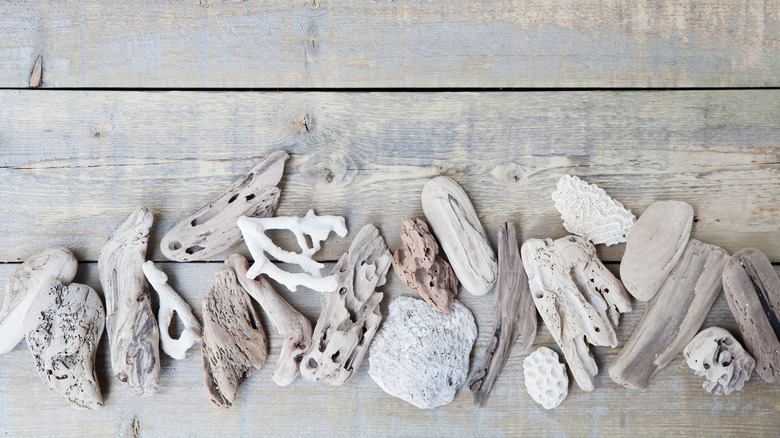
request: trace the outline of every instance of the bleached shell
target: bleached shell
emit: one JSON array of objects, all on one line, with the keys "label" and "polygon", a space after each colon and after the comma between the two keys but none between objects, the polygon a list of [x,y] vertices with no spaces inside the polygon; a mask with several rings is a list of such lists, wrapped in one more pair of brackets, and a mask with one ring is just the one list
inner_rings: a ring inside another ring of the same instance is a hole
[{"label": "bleached shell", "polygon": [[568,393],[568,378],[564,364],[559,362],[559,357],[554,351],[546,347],[541,347],[526,357],[523,363],[523,369],[527,391],[532,398],[546,409],[552,409],[560,405]]},{"label": "bleached shell", "polygon": [[609,196],[605,191],[594,184],[589,184],[583,181],[576,176],[564,175],[559,179],[556,190],[552,194],[552,199],[555,203],[555,207],[561,215],[565,229],[571,233],[581,236],[595,244],[615,245],[626,241],[629,232],[636,220],[635,216],[620,203]]},{"label": "bleached shell", "polygon": [[391,302],[388,316],[370,347],[369,375],[387,393],[404,400],[420,408],[433,408],[451,403],[457,390],[466,380],[469,368],[469,356],[478,331],[471,312],[456,299],[453,303],[448,314],[438,312],[422,300],[410,297],[401,296]]}]

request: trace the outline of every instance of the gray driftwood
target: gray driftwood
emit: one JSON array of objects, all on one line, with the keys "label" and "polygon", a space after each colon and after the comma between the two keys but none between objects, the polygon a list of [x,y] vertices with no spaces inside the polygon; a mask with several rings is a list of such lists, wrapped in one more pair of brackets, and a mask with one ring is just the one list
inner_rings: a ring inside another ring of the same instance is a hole
[{"label": "gray driftwood", "polygon": [[236,225],[239,218],[243,216],[258,217],[270,217],[277,206],[280,190],[276,187],[282,177],[285,163],[289,156],[285,151],[274,151],[258,164],[245,176],[231,185],[224,193],[178,224],[165,234],[161,242],[162,253],[171,260],[178,261],[203,260],[226,251],[241,240],[241,232]]},{"label": "gray driftwood", "polygon": [[691,239],[682,255],[655,296],[650,302],[646,312],[628,341],[609,368],[609,374],[613,381],[629,388],[644,388],[654,376],[678,355],[697,333],[700,327],[721,289],[721,271],[729,256],[722,248]]},{"label": "gray driftwood", "polygon": [[756,373],[764,380],[773,383],[780,383],[780,281],[768,258],[757,249],[748,248],[735,253],[724,267],[722,277],[724,290],[731,311],[737,322],[747,349],[756,360]]},{"label": "gray driftwood", "polygon": [[376,289],[386,282],[386,274],[392,262],[392,258],[384,240],[373,225],[367,224],[360,231],[351,244],[350,248],[339,260],[330,273],[338,275],[338,290],[322,294],[322,309],[313,333],[313,344],[303,359],[300,369],[302,376],[310,381],[320,381],[336,386],[345,383],[359,367],[382,319],[379,305],[384,295]]},{"label": "gray driftwood", "polygon": [[119,227],[102,247],[98,260],[100,279],[106,302],[106,330],[111,350],[111,360],[113,371],[116,377],[139,395],[154,393],[158,386],[160,375],[159,348],[159,330],[152,308],[149,288],[146,282],[142,266],[145,260],[149,233],[153,220],[153,215],[143,206],[132,213],[126,221]]},{"label": "gray driftwood", "polygon": [[511,222],[506,222],[498,230],[498,274],[495,297],[495,312],[493,334],[484,355],[481,367],[472,378],[469,386],[474,395],[474,403],[478,408],[482,405],[507,359],[517,337],[522,336],[521,352],[525,353],[529,351],[535,339],[537,327],[536,309],[518,247],[515,228]]}]

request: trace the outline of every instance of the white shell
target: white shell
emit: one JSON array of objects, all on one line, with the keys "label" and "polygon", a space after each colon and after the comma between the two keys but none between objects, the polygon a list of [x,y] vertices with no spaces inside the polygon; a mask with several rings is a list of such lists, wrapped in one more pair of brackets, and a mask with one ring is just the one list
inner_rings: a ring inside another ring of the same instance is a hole
[{"label": "white shell", "polygon": [[581,236],[595,244],[615,245],[626,241],[629,232],[636,220],[635,216],[620,203],[609,196],[605,191],[594,184],[589,184],[581,180],[577,176],[565,175],[559,179],[556,190],[552,194],[552,199],[555,203],[555,207],[561,215],[564,228],[571,233]]},{"label": "white shell", "polygon": [[688,366],[695,371],[696,375],[706,377],[702,387],[708,392],[714,392],[718,395],[727,395],[733,392],[743,389],[745,382],[749,380],[755,365],[755,360],[727,330],[717,327],[711,327],[702,331],[693,338],[685,348],[684,355]]},{"label": "white shell", "polygon": [[448,404],[452,401],[458,388],[466,381],[469,368],[469,356],[478,331],[471,312],[456,299],[451,306],[449,314],[438,312],[422,300],[410,297],[401,296],[391,302],[388,315],[370,347],[369,375],[387,393],[404,400],[420,408],[433,408]]},{"label": "white shell", "polygon": [[568,378],[564,364],[559,362],[559,358],[556,352],[546,347],[541,347],[526,357],[523,363],[523,370],[527,392],[538,403],[548,410],[559,406],[568,394]]}]

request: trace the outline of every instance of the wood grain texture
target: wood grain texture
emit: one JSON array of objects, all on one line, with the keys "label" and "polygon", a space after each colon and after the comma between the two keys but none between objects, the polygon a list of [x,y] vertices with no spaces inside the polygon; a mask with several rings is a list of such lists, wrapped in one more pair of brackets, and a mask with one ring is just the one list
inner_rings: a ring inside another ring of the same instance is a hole
[{"label": "wood grain texture", "polygon": [[[498,226],[509,218],[517,223],[519,238],[558,238],[567,234],[550,197],[561,174],[575,174],[598,185],[638,215],[655,200],[678,199],[692,204],[696,217],[691,237],[720,246],[732,253],[744,247],[756,247],[777,263],[780,257],[780,91],[581,92],[477,93],[256,93],[45,91],[0,91],[0,206],[0,229],[4,233],[0,249],[0,261],[19,261],[46,247],[68,245],[82,261],[95,261],[102,244],[136,206],[145,205],[156,215],[147,258],[163,261],[158,242],[165,232],[226,189],[271,150],[282,148],[289,152],[277,215],[304,215],[310,207],[318,214],[344,215],[351,234],[326,240],[317,259],[336,261],[363,224],[374,223],[393,250],[399,247],[402,216],[423,217],[419,196],[427,180],[441,174],[452,176],[467,191],[494,249]],[[598,249],[603,260],[619,261],[624,245]],[[44,93],[45,99],[31,98],[31,93]],[[292,237],[288,249],[296,248]]]},{"label": "wood grain texture", "polygon": [[275,1],[163,0],[100,1],[96,2],[12,0],[4,3],[0,26],[0,87],[27,87],[35,58],[42,52],[45,63],[42,87],[71,87],[272,88],[283,87],[671,87],[768,86],[780,85],[780,9],[774,0],[748,0],[717,2],[702,0],[674,0],[665,2],[538,0],[498,0],[488,3],[472,0],[451,3],[338,0]]}]

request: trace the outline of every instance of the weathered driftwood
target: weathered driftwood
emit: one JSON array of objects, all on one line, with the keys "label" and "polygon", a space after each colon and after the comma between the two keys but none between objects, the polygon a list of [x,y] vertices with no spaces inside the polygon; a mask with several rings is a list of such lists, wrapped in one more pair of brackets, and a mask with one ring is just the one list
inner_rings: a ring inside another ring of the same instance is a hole
[{"label": "weathered driftwood", "polygon": [[437,310],[444,313],[449,313],[451,304],[458,292],[458,281],[449,263],[438,255],[439,247],[434,237],[430,232],[427,225],[421,219],[404,217],[401,234],[402,246],[395,251],[393,258],[393,264],[396,274],[411,287],[418,292],[423,299]]},{"label": "weathered driftwood", "polygon": [[272,215],[279,200],[280,190],[276,187],[283,174],[285,161],[290,157],[285,151],[273,151],[261,162],[252,168],[248,174],[234,183],[220,196],[178,224],[165,234],[161,242],[162,254],[173,261],[184,261],[203,260],[228,250],[241,240],[241,232],[236,227],[238,219],[243,216],[260,217],[268,217]]},{"label": "weathered driftwood", "polygon": [[652,204],[644,211],[630,232],[620,267],[621,279],[629,293],[638,300],[645,301],[650,300],[657,292],[681,256],[689,240],[693,217],[693,209],[689,204],[679,201],[660,201]]},{"label": "weathered driftwood", "polygon": [[704,377],[703,388],[708,392],[713,392],[717,395],[726,395],[743,389],[745,382],[749,380],[755,365],[755,361],[736,339],[725,329],[718,327],[710,327],[697,334],[687,345],[684,350],[684,356],[689,367],[694,370],[696,375]]},{"label": "weathered driftwood", "polygon": [[510,222],[506,222],[498,230],[498,273],[495,296],[495,313],[493,333],[484,355],[481,367],[473,377],[469,385],[474,395],[474,403],[478,408],[483,404],[504,364],[518,335],[522,336],[521,352],[529,351],[535,339],[537,327],[536,309],[520,255],[514,225]]},{"label": "weathered driftwood", "polygon": [[231,406],[235,398],[238,387],[243,382],[263,365],[267,356],[266,338],[258,317],[252,305],[250,297],[239,284],[234,271],[227,267],[216,271],[214,287],[203,300],[203,315],[204,321],[202,339],[202,353],[205,384],[211,400],[218,407],[227,408]]},{"label": "weathered driftwood", "polygon": [[[163,351],[174,359],[181,360],[185,358],[188,349],[201,339],[201,326],[193,314],[191,308],[167,282],[168,278],[166,274],[157,268],[153,261],[147,261],[142,265],[144,274],[152,287],[157,293],[159,298],[159,308],[157,318],[159,326],[161,343]],[[178,339],[173,339],[169,333],[170,325],[175,313],[183,321],[184,328]]]},{"label": "weathered driftwood", "polygon": [[540,347],[523,360],[523,370],[526,389],[532,399],[548,410],[559,406],[568,394],[568,378],[565,365],[559,362],[559,358],[556,352],[546,347]]},{"label": "weathered driftwood", "polygon": [[748,248],[735,253],[725,265],[722,275],[723,286],[730,309],[737,322],[747,349],[756,360],[756,373],[764,380],[773,383],[780,383],[780,281],[768,258],[757,249]]},{"label": "weathered driftwood", "polygon": [[562,350],[577,383],[584,391],[591,391],[595,388],[594,377],[599,370],[586,344],[617,347],[616,328],[619,322],[619,314],[631,311],[630,298],[620,282],[599,260],[593,245],[579,236],[571,235],[557,240],[528,239],[522,246],[521,252],[524,266],[528,276],[530,289],[537,308],[553,337]]},{"label": "weathered driftwood", "polygon": [[426,217],[459,280],[465,289],[475,295],[483,295],[489,291],[495,283],[497,271],[496,257],[489,243],[483,227],[466,193],[458,183],[446,176],[439,176],[427,182],[421,194],[422,207]]},{"label": "weathered driftwood", "polygon": [[373,225],[367,224],[360,231],[351,244],[350,248],[339,260],[330,273],[338,276],[338,287],[336,291],[322,294],[322,309],[315,328],[310,349],[303,359],[300,369],[302,376],[310,381],[320,381],[336,386],[345,383],[359,367],[382,319],[379,305],[384,295],[376,289],[386,282],[386,274],[392,262],[392,258],[384,240]]},{"label": "weathered driftwood", "polygon": [[104,309],[97,292],[85,285],[73,283],[69,285],[63,285],[59,280],[50,279],[42,285],[27,315],[24,326],[26,342],[34,358],[40,377],[49,388],[59,393],[70,402],[73,407],[85,409],[97,409],[104,405],[95,368],[95,359],[99,341],[103,333],[105,321]]},{"label": "weathered driftwood", "polygon": [[[311,258],[321,248],[321,244],[332,231],[343,238],[347,233],[344,218],[339,216],[316,216],[311,209],[303,218],[293,217],[253,218],[243,217],[238,220],[237,224],[254,259],[254,263],[247,272],[247,277],[253,279],[264,273],[286,287],[294,293],[299,285],[321,292],[330,292],[336,290],[337,280],[335,275],[323,277],[320,270],[325,266]],[[266,230],[278,230],[286,229],[294,233],[298,244],[302,251],[301,254],[281,249],[265,234]],[[266,254],[282,262],[299,265],[306,272],[294,273],[283,270],[270,260]],[[310,236],[311,246],[307,241],[306,236]]]},{"label": "weathered driftwood", "polygon": [[44,283],[51,279],[55,279],[67,284],[71,282],[75,276],[77,269],[77,262],[70,250],[64,247],[54,247],[40,252],[30,257],[12,272],[7,282],[3,306],[0,312],[0,354],[4,354],[12,350],[25,336],[23,325],[30,306]]},{"label": "weathered driftwood", "polygon": [[38,54],[32,69],[29,80],[29,88],[39,88],[42,84],[42,54]]},{"label": "weathered driftwood", "polygon": [[305,354],[309,350],[312,340],[312,327],[310,321],[295,309],[277,293],[263,276],[259,276],[257,280],[252,280],[246,275],[249,265],[247,259],[238,254],[233,254],[224,262],[227,266],[233,269],[240,284],[250,296],[256,300],[264,310],[274,329],[285,338],[272,377],[273,381],[280,386],[286,386],[292,383],[298,376],[301,362]]},{"label": "weathered driftwood", "polygon": [[98,260],[100,279],[106,302],[106,330],[111,350],[111,361],[114,375],[138,395],[144,395],[156,392],[160,375],[159,346],[159,330],[152,309],[149,289],[146,282],[142,266],[145,260],[149,232],[153,221],[153,216],[147,209],[142,207],[132,213],[126,221],[119,227],[102,247]]},{"label": "weathered driftwood", "polygon": [[646,312],[630,338],[609,368],[609,374],[613,381],[629,388],[641,388],[646,386],[654,376],[678,355],[696,334],[721,289],[721,271],[728,258],[726,251],[719,247],[691,239],[682,255],[668,277],[649,304]]},{"label": "weathered driftwood", "polygon": [[413,297],[399,296],[391,302],[388,315],[371,345],[369,361],[369,375],[385,392],[423,409],[433,408],[448,404],[452,401],[458,389],[467,379],[470,353],[477,334],[477,329],[471,311],[458,301],[454,301],[448,314],[437,311],[423,301]]}]

